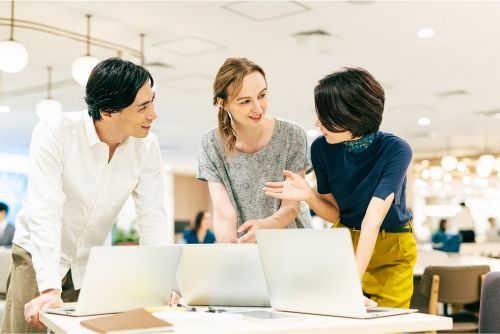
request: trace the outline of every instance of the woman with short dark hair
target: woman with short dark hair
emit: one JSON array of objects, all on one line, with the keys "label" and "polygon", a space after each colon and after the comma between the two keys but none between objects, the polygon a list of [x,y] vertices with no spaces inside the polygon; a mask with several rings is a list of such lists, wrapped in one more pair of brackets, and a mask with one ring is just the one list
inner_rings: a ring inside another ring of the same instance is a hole
[{"label": "woman with short dark hair", "polygon": [[[413,290],[413,267],[416,261],[416,243],[412,233],[411,214],[406,205],[406,172],[412,157],[411,148],[404,140],[392,134],[379,131],[385,101],[384,90],[371,74],[361,68],[345,68],[321,79],[315,89],[316,124],[324,135],[315,140],[311,148],[311,157],[317,180],[317,193],[312,190],[303,178],[288,171],[284,173],[290,178],[282,182],[268,182],[264,189],[267,195],[280,199],[305,200],[316,214],[340,227],[350,228],[359,273],[365,295],[382,306],[408,308]],[[373,305],[370,301],[366,300],[366,304]]]}]

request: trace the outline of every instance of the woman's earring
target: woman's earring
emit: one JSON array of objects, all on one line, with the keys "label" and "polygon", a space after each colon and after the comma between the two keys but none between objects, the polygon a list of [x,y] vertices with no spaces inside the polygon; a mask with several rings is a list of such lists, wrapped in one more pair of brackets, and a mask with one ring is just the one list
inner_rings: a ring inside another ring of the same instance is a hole
[{"label": "woman's earring", "polygon": [[233,120],[232,116],[230,112],[226,110],[227,113],[229,117],[231,122],[233,121]]}]

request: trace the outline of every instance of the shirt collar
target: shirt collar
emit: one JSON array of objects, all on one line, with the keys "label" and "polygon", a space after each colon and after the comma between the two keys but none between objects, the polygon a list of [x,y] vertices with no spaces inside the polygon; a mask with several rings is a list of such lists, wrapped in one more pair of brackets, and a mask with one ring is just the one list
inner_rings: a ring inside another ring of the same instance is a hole
[{"label": "shirt collar", "polygon": [[87,136],[87,138],[89,146],[92,146],[96,144],[101,142],[97,133],[93,119],[87,114],[89,113],[85,113],[83,116],[84,120],[84,124]]},{"label": "shirt collar", "polygon": [[342,142],[342,144],[345,150],[355,155],[359,154],[363,152],[368,148],[375,138],[375,133],[371,133],[367,135],[366,135],[359,139],[351,141],[348,141]]},{"label": "shirt collar", "polygon": [[[87,138],[89,146],[92,146],[99,143],[102,143],[97,133],[93,119],[87,114],[89,113],[85,113],[83,117],[84,117],[84,124],[87,136]],[[129,144],[130,140],[129,141],[130,136],[129,136],[118,146],[123,147]]]}]

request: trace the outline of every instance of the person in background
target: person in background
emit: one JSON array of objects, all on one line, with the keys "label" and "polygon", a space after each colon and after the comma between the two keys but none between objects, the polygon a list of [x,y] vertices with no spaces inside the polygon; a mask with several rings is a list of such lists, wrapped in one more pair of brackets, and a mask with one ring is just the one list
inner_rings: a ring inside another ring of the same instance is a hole
[{"label": "person in background", "polygon": [[439,227],[437,231],[433,234],[431,240],[433,249],[448,252],[458,252],[460,246],[461,240],[458,234],[451,231],[448,225],[448,219],[441,219],[439,222]]},{"label": "person in background", "polygon": [[12,246],[12,241],[14,236],[15,230],[15,229],[14,225],[10,224],[9,223],[7,219],[9,208],[7,204],[3,202],[0,202],[0,246],[5,246],[9,247]]},{"label": "person in background", "polygon": [[213,206],[213,224],[217,242],[222,243],[248,243],[256,241],[255,233],[257,229],[267,229],[304,227],[309,225],[310,218],[308,210],[300,210],[299,202],[295,200],[280,200],[267,197],[261,190],[267,180],[284,180],[282,170],[287,169],[303,176],[308,165],[307,150],[307,137],[305,131],[296,124],[267,115],[268,99],[268,88],[264,70],[253,62],[245,58],[228,58],[217,73],[213,86],[213,102],[218,110],[218,127],[203,135],[199,153],[198,178],[207,182]]},{"label": "person in background", "polygon": [[460,211],[454,216],[450,220],[450,226],[448,226],[449,231],[453,233],[459,233],[459,231],[474,231],[475,229],[474,219],[473,218],[469,208],[465,202],[460,202]]},{"label": "person in background", "polygon": [[448,222],[446,219],[440,219],[439,224],[438,230],[434,233],[433,232],[432,238],[431,240],[433,244],[433,248],[437,249],[442,247],[450,234],[447,230],[447,226]]},{"label": "person in background", "polygon": [[490,217],[488,218],[489,228],[486,233],[487,241],[500,241],[500,232],[496,224],[496,220],[494,217]]},{"label": "person in background", "polygon": [[[289,178],[282,182],[267,182],[264,190],[267,195],[284,200],[305,200],[316,214],[338,227],[348,227],[356,253],[357,268],[364,293],[371,299],[365,299],[365,305],[372,306],[377,303],[381,306],[408,308],[413,291],[413,268],[417,257],[416,242],[412,233],[411,214],[406,205],[406,173],[412,157],[412,151],[407,142],[392,134],[379,131],[384,108],[385,96],[382,86],[369,72],[360,68],[345,68],[321,79],[314,91],[317,118],[316,125],[323,134],[314,141],[311,147],[311,159],[317,179],[317,192],[311,189],[303,177],[289,171],[283,173]],[[342,256],[342,254],[325,254],[325,256]]]},{"label": "person in background", "polygon": [[63,114],[56,120],[40,119],[33,131],[29,153],[31,165],[28,184],[27,200],[16,218],[16,231],[13,242],[12,265],[8,281],[2,333],[46,332],[39,318],[40,312],[47,308],[61,307],[64,303],[77,301],[91,247],[103,245],[121,209],[128,197],[132,195],[135,205],[141,245],[154,245],[165,244],[168,236],[167,218],[164,206],[161,155],[157,137],[149,131],[157,116],[154,107],[153,77],[145,68],[118,58],[111,58],[101,62],[92,70],[86,86],[85,97],[88,111],[77,114],[77,118],[70,118]]},{"label": "person in background", "polygon": [[196,215],[194,222],[194,229],[185,230],[183,234],[184,236],[185,243],[190,244],[197,244],[202,243],[206,244],[215,243],[215,237],[214,233],[210,230],[212,217],[210,212],[206,211],[199,211]]}]

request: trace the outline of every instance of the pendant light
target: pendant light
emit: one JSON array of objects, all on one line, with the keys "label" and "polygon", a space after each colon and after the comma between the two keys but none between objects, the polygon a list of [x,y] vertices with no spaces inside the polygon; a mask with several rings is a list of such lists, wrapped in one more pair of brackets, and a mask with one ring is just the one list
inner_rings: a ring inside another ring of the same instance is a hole
[{"label": "pendant light", "polygon": [[[11,108],[8,106],[2,103],[1,98],[0,100],[0,113],[7,113],[11,111]],[[2,74],[0,71],[0,97],[2,93]]]},{"label": "pendant light", "polygon": [[80,85],[85,86],[87,82],[91,72],[93,69],[100,61],[98,58],[91,56],[90,51],[90,24],[91,14],[86,14],[87,22],[87,30],[86,51],[86,55],[82,56],[78,58],[73,62],[72,69],[72,74],[74,78]]},{"label": "pendant light", "polygon": [[14,0],[12,0],[11,3],[10,33],[10,39],[5,41],[0,42],[0,71],[11,73],[15,73],[21,71],[26,65],[28,61],[28,53],[26,47],[21,43],[14,40]]},{"label": "pendant light", "polygon": [[447,153],[441,160],[441,164],[442,168],[446,171],[450,171],[454,170],[457,166],[458,160],[454,155],[450,154],[450,138],[447,138],[446,143],[446,149]]},{"label": "pendant light", "polygon": [[50,121],[56,119],[62,115],[62,107],[61,103],[57,100],[52,98],[51,92],[52,88],[52,80],[51,75],[52,71],[52,67],[49,66],[47,69],[48,71],[48,79],[47,94],[47,98],[40,100],[37,104],[36,109],[36,113],[39,118]]},{"label": "pendant light", "polygon": [[138,36],[140,36],[140,66],[144,67],[145,63],[144,48],[144,39],[145,35],[146,34],[142,33]]},{"label": "pendant light", "polygon": [[476,167],[476,174],[481,177],[485,178],[491,176],[489,175],[493,172],[495,165],[495,157],[488,151],[490,151],[488,147],[488,137],[485,137],[484,153],[480,156],[477,162]]}]

